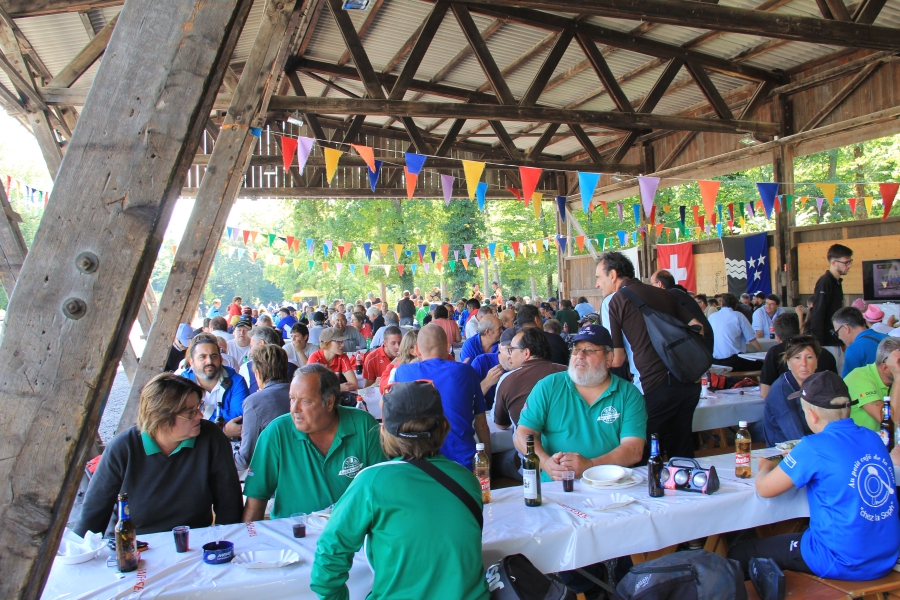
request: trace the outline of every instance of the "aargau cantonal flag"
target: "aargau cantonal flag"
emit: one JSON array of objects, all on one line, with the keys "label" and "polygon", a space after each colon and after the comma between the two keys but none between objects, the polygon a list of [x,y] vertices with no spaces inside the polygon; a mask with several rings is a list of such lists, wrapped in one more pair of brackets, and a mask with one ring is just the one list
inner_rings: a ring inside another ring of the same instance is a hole
[{"label": "aargau cantonal flag", "polygon": [[694,268],[692,242],[682,242],[684,243],[657,245],[658,268],[669,271],[675,279],[676,283],[691,291],[696,292],[696,281]]}]

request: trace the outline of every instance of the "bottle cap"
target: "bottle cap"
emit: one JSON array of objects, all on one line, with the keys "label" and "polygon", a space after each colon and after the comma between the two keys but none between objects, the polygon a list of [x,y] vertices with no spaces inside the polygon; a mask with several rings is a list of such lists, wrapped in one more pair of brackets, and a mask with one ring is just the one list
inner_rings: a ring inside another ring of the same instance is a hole
[{"label": "bottle cap", "polygon": [[747,426],[747,421],[739,421],[739,427],[742,428],[746,428]]},{"label": "bottle cap", "polygon": [[884,396],[883,398],[883,402],[887,404],[889,404],[891,400],[891,396]]},{"label": "bottle cap", "polygon": [[483,451],[484,449],[485,448],[483,443],[477,443],[476,446],[476,451]]}]

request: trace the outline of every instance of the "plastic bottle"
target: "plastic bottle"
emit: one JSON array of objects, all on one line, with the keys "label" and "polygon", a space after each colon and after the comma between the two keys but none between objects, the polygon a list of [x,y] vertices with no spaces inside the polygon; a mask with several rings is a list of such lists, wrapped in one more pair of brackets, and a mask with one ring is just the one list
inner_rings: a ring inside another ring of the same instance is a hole
[{"label": "plastic bottle", "polygon": [[367,352],[371,350],[372,338],[371,336],[367,336],[366,339],[366,350]]},{"label": "plastic bottle", "polygon": [[570,334],[569,333],[568,323],[564,323],[563,328],[563,333],[566,335]]},{"label": "plastic bottle", "polygon": [[356,373],[357,375],[361,375],[363,371],[363,367],[362,354],[359,352],[357,352],[356,357]]},{"label": "plastic bottle", "polygon": [[491,503],[490,478],[490,468],[488,459],[485,453],[483,443],[477,443],[473,466],[474,473],[478,480],[481,486],[483,504]]},{"label": "plastic bottle", "polygon": [[736,435],[735,446],[736,450],[735,475],[739,478],[750,478],[752,475],[751,452],[751,438],[748,430],[746,421],[739,421],[739,429]]}]

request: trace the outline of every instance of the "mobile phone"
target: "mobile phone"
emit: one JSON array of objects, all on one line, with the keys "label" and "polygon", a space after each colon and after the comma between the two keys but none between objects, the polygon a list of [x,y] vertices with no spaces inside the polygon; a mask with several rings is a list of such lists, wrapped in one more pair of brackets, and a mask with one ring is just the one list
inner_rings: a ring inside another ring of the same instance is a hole
[{"label": "mobile phone", "polygon": [[776,455],[772,456],[769,456],[765,458],[770,461],[777,462],[781,461],[783,459],[783,455]]}]

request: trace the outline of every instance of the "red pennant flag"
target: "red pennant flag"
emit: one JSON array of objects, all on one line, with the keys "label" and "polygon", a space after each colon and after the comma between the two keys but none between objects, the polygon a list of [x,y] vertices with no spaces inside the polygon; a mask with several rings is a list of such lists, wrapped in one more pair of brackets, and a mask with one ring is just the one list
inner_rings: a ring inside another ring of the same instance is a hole
[{"label": "red pennant flag", "polygon": [[851,211],[851,215],[853,215],[856,213],[857,199],[855,198],[847,198]]},{"label": "red pennant flag", "polygon": [[692,209],[695,225],[699,223],[700,223],[700,221],[699,206],[693,206]]},{"label": "red pennant flag", "polygon": [[536,188],[542,173],[542,169],[531,167],[519,167],[522,184],[522,190],[526,205],[527,206]]},{"label": "red pennant flag", "polygon": [[345,248],[344,248],[343,244],[339,244],[341,245],[338,245],[338,250],[340,258],[343,259],[344,257]]},{"label": "red pennant flag", "polygon": [[605,218],[607,215],[608,217],[608,209],[607,202],[603,201],[601,201],[602,206],[603,208]]},{"label": "red pennant flag", "polygon": [[244,230],[242,236],[243,234],[244,245],[248,244],[250,236],[250,231],[246,230]]},{"label": "red pennant flag", "polygon": [[289,169],[293,161],[293,159],[298,147],[298,139],[293,137],[281,136],[281,145],[283,162],[285,170]]},{"label": "red pennant flag", "polygon": [[709,216],[709,220],[712,227],[715,227],[717,218],[717,214],[714,212],[710,215]]},{"label": "red pennant flag", "polygon": [[510,186],[506,186],[505,190],[507,190],[515,196],[520,203],[523,199],[519,190]]},{"label": "red pennant flag", "polygon": [[404,267],[404,265],[402,264],[397,264],[397,269],[401,277],[403,275]]},{"label": "red pennant flag", "polygon": [[699,216],[697,223],[696,223],[698,228],[702,230],[703,229],[704,229],[705,220],[703,216]]},{"label": "red pennant flag", "polygon": [[256,262],[258,254],[258,252],[254,251],[250,253],[252,254],[251,255],[254,263],[255,262]]},{"label": "red pennant flag", "polygon": [[774,199],[774,211],[778,213],[782,212],[781,211],[781,205],[780,196],[776,195]]},{"label": "red pennant flag", "polygon": [[576,242],[580,252],[583,252],[585,239],[585,236],[576,236]]},{"label": "red pennant flag", "polygon": [[655,225],[656,211],[656,205],[654,204],[651,209],[649,220],[651,225]]},{"label": "red pennant flag", "polygon": [[655,225],[656,229],[656,236],[658,239],[661,235],[664,224],[660,223]]},{"label": "red pennant flag", "polygon": [[287,236],[286,238],[286,242],[287,244],[289,249],[293,247],[294,237],[292,236]]},{"label": "red pennant flag", "polygon": [[734,204],[729,202],[728,206],[729,218],[730,221],[734,221]]},{"label": "red pennant flag", "polygon": [[882,218],[882,220],[886,219],[889,214],[890,214],[893,202],[900,187],[900,184],[896,183],[881,183],[879,186],[881,192],[884,208],[884,212]]},{"label": "red pennant flag", "polygon": [[482,257],[481,249],[480,248],[476,248],[476,254],[479,259],[483,258]]},{"label": "red pennant flag", "polygon": [[518,258],[519,252],[520,242],[516,241],[511,243],[512,248],[514,253],[514,257]]},{"label": "red pennant flag", "polygon": [[369,274],[369,270],[370,266],[369,264],[364,264],[363,266],[364,274],[367,275]]},{"label": "red pennant flag", "polygon": [[404,171],[406,178],[406,186],[408,198],[410,201],[413,197],[417,180],[417,176],[409,172],[407,167],[404,167]]}]

